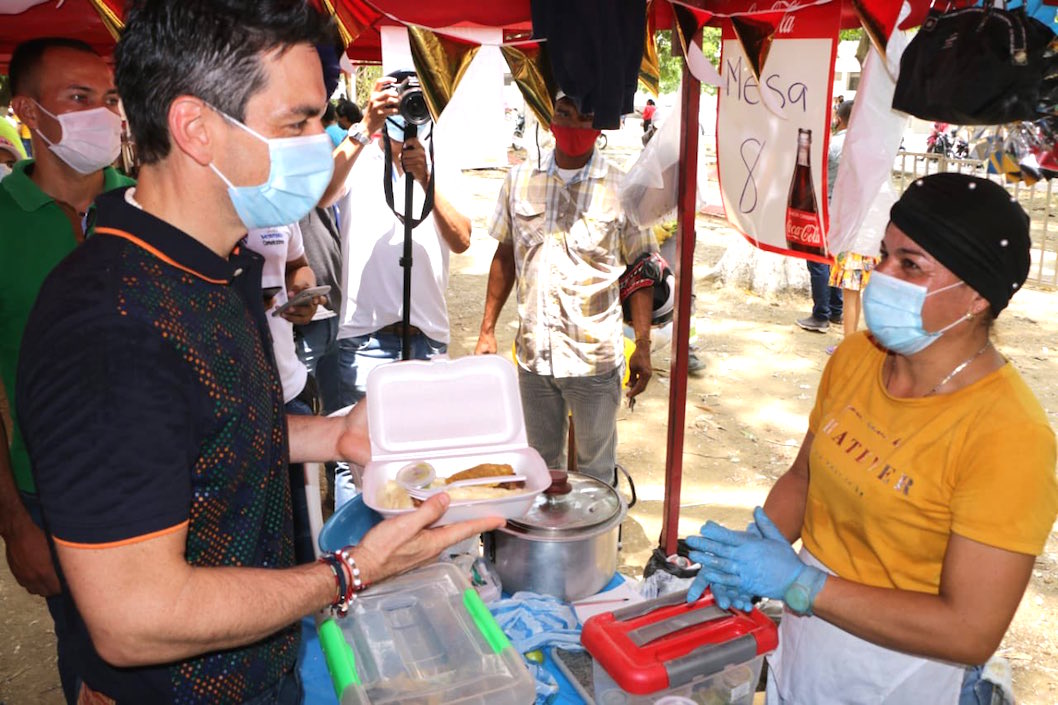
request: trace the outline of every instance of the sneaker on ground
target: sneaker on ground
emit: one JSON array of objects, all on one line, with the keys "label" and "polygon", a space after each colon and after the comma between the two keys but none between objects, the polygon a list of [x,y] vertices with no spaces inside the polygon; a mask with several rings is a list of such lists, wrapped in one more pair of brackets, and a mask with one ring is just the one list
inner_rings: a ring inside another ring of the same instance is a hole
[{"label": "sneaker on ground", "polygon": [[796,320],[796,324],[803,329],[809,331],[822,333],[827,331],[829,328],[829,321],[818,319],[811,315],[804,318]]},{"label": "sneaker on ground", "polygon": [[839,315],[840,316],[830,317],[829,322],[835,325],[841,325],[843,322],[843,317]]},{"label": "sneaker on ground", "polygon": [[693,351],[689,351],[688,356],[688,374],[697,377],[703,374],[706,368],[706,363],[699,358]]}]

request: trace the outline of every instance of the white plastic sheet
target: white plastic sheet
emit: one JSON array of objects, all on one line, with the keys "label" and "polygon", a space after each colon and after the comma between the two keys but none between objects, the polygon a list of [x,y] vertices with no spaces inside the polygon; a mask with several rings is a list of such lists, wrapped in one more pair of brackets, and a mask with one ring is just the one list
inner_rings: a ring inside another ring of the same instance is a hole
[{"label": "white plastic sheet", "polygon": [[[628,218],[639,227],[650,227],[670,215],[677,207],[679,178],[681,169],[679,163],[681,116],[679,108],[674,108],[665,118],[664,122],[644,148],[625,176],[618,193],[623,211]],[[682,85],[677,94],[682,96]]]},{"label": "white plastic sheet", "polygon": [[897,29],[888,43],[887,52],[888,65],[872,48],[867,57],[844,145],[830,206],[829,248],[832,253],[851,252],[876,258],[888,219],[889,209],[895,198],[889,184],[892,168],[907,122],[907,115],[892,109],[891,105],[900,58],[908,41],[907,34]]}]

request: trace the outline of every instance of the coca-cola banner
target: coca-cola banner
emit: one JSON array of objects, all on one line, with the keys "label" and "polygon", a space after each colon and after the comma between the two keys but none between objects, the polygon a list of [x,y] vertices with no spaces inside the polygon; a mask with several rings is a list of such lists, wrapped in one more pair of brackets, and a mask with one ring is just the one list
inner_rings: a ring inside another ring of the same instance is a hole
[{"label": "coca-cola banner", "polygon": [[744,8],[755,10],[753,32],[726,20],[723,28],[716,138],[720,186],[727,217],[751,242],[763,249],[820,261],[831,260],[827,242],[826,160],[831,116],[833,72],[842,3],[836,2],[790,9],[794,4],[780,0],[774,3],[746,2]]}]

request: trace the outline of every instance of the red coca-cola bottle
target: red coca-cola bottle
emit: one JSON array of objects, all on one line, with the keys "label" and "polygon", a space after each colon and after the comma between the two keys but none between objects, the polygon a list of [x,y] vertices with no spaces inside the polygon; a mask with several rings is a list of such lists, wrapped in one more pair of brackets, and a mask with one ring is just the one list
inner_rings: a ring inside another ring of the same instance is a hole
[{"label": "red coca-cola bottle", "polygon": [[827,257],[822,225],[815,194],[810,163],[811,142],[812,134],[810,129],[800,128],[798,132],[797,145],[797,160],[790,187],[785,226],[787,247],[791,250]]}]

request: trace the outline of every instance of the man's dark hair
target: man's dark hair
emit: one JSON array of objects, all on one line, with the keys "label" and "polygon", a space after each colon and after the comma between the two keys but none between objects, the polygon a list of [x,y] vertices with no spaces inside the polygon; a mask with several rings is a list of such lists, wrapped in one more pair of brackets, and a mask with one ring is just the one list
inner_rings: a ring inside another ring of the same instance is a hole
[{"label": "man's dark hair", "polygon": [[321,119],[325,126],[334,123],[336,118],[336,112],[334,104],[328,101]]},{"label": "man's dark hair", "polygon": [[848,124],[854,104],[854,100],[845,100],[838,105],[835,109],[835,114],[844,124]]},{"label": "man's dark hair", "polygon": [[267,52],[277,49],[282,51],[301,43],[314,44],[326,38],[329,21],[303,0],[136,0],[128,10],[127,23],[116,51],[116,82],[142,164],[154,163],[167,156],[172,147],[166,119],[172,102],[181,95],[195,96],[244,123],[247,99],[263,88],[266,78],[260,58]]},{"label": "man's dark hair", "polygon": [[359,123],[363,118],[363,113],[357,104],[347,99],[341,99],[338,104],[336,110],[337,115],[342,117],[347,120],[352,124]]},{"label": "man's dark hair", "polygon": [[12,96],[24,95],[35,98],[39,97],[39,89],[37,72],[42,59],[47,50],[53,48],[67,48],[92,54],[98,56],[97,52],[88,44],[80,40],[64,37],[43,37],[25,41],[16,46],[11,56],[9,71],[10,92]]}]

